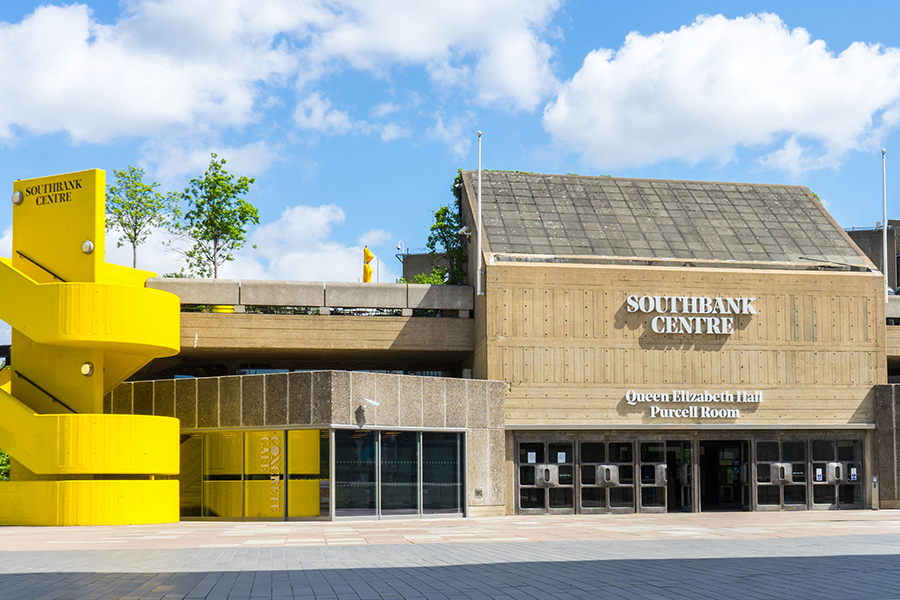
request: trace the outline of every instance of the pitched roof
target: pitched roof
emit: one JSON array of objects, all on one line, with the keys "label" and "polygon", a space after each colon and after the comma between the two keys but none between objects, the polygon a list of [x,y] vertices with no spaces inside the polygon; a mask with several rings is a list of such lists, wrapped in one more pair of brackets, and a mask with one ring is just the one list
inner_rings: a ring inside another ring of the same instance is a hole
[{"label": "pitched roof", "polygon": [[[569,255],[688,260],[783,262],[806,264],[834,263],[864,267],[867,262],[808,189],[800,186],[635,179],[482,171],[482,211],[484,230],[491,252],[511,254]],[[474,208],[477,171],[464,171],[465,183]]]}]

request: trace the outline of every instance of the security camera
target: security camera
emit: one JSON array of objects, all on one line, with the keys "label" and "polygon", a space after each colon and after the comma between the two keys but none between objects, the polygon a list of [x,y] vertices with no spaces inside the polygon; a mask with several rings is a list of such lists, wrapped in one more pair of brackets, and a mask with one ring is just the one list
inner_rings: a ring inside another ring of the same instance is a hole
[{"label": "security camera", "polygon": [[364,402],[363,410],[367,410],[367,408],[372,407],[378,407],[380,404],[380,402],[375,401],[365,397]]},{"label": "security camera", "polygon": [[455,233],[460,236],[465,236],[467,237],[471,235],[470,229],[469,226],[463,226]]},{"label": "security camera", "polygon": [[402,242],[398,243],[398,244],[396,248],[397,250],[401,250],[402,244]]}]

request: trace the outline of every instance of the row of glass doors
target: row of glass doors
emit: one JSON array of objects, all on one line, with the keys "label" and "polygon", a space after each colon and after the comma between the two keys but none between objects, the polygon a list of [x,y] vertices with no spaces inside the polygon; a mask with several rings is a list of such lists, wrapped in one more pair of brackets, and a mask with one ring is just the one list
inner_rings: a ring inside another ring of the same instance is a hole
[{"label": "row of glass doors", "polygon": [[690,441],[686,440],[580,440],[526,439],[517,439],[517,511],[521,514],[561,513],[570,514],[693,511],[698,510],[769,510],[863,508],[862,441],[857,439],[737,440]]}]

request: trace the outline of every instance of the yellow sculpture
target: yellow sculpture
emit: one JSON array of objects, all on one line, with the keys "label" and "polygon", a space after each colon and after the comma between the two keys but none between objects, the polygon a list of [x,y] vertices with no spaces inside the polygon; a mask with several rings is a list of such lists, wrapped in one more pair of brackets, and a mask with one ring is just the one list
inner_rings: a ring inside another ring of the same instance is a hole
[{"label": "yellow sculpture", "polygon": [[178,354],[181,318],[178,297],[143,286],[152,273],[105,263],[105,173],[99,169],[15,182],[13,196],[13,258],[0,258],[0,318],[12,326],[11,382],[0,386],[0,447],[11,455],[10,482],[0,482],[0,525],[105,525],[171,522],[179,519],[179,482],[173,476],[179,473],[179,420],[165,417],[103,414],[103,396],[154,358]]}]

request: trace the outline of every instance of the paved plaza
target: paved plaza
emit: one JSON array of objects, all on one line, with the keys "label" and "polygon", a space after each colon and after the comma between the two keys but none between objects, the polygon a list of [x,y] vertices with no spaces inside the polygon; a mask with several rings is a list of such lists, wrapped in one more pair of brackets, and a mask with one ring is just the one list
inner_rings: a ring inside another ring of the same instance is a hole
[{"label": "paved plaza", "polygon": [[470,598],[601,598],[640,600],[656,598],[811,598],[900,598],[900,511],[809,512],[517,517],[432,520],[273,523],[189,522],[156,526],[45,528],[0,528],[0,599],[234,599],[303,598],[329,599]]}]

